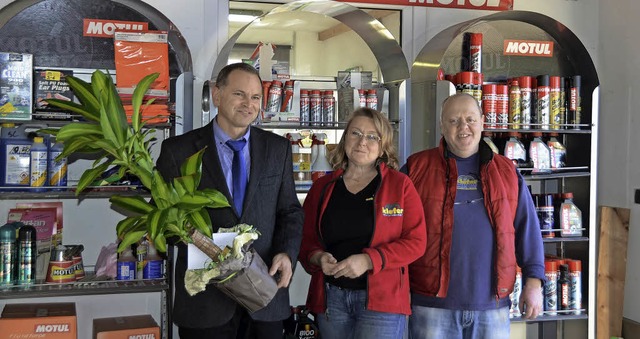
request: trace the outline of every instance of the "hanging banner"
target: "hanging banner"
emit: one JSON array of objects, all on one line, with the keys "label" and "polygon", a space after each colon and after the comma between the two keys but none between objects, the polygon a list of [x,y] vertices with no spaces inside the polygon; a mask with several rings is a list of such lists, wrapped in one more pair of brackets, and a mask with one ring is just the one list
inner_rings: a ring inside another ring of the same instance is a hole
[{"label": "hanging banner", "polygon": [[444,8],[469,9],[499,11],[513,10],[513,4],[514,0],[349,0],[344,2],[379,4],[407,6],[437,7]]}]

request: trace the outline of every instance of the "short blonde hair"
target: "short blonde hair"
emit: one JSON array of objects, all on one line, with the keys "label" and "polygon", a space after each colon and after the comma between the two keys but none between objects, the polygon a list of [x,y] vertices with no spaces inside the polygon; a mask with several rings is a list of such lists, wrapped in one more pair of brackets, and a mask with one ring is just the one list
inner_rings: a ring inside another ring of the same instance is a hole
[{"label": "short blonde hair", "polygon": [[346,169],[348,165],[348,160],[345,149],[345,140],[348,135],[348,131],[354,118],[359,117],[366,117],[372,119],[377,133],[381,136],[380,146],[382,153],[377,162],[383,162],[389,167],[397,170],[399,168],[396,150],[394,143],[394,132],[388,119],[378,111],[369,108],[361,107],[352,112],[349,119],[342,136],[336,148],[331,152],[329,160],[335,170],[340,169]]}]

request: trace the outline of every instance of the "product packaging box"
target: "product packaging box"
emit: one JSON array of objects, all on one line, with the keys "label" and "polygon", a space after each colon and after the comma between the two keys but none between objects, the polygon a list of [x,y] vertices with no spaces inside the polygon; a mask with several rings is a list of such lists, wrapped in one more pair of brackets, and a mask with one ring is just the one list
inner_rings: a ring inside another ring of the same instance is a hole
[{"label": "product packaging box", "polygon": [[372,72],[368,71],[361,72],[343,71],[339,71],[336,80],[338,89],[344,88],[367,89],[372,89]]},{"label": "product packaging box", "polygon": [[0,118],[4,119],[21,120],[31,120],[32,107],[33,63],[33,58],[31,54],[12,53],[0,52]]},{"label": "product packaging box", "polygon": [[67,76],[73,76],[73,70],[60,70],[36,69],[34,73],[35,111],[32,116],[37,119],[67,120],[71,120],[71,112],[53,106],[49,106],[45,99],[57,99],[67,101],[73,101],[75,97],[65,78]]},{"label": "product packaging box", "polygon": [[75,307],[75,303],[34,303],[30,304],[6,304],[0,317],[0,339],[29,338],[62,339],[77,339],[77,320]]},{"label": "product packaging box", "polygon": [[118,339],[141,338],[160,339],[160,330],[158,326],[151,315],[137,315],[135,316],[129,316],[94,319],[93,322],[93,339]]}]

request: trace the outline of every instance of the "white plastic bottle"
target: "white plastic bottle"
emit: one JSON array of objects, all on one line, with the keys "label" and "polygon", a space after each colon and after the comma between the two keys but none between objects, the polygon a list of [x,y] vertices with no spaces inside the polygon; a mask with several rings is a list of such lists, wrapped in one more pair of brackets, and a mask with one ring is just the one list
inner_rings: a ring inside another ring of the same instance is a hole
[{"label": "white plastic bottle", "polygon": [[551,152],[547,144],[541,139],[543,133],[539,132],[532,133],[534,139],[530,142],[529,152],[529,156],[533,165],[532,173],[547,173],[551,171]]},{"label": "white plastic bottle", "polygon": [[44,191],[44,188],[47,182],[47,155],[48,157],[47,147],[44,143],[43,137],[35,137],[32,145],[30,149],[30,186],[36,188],[32,191]]},{"label": "white plastic bottle", "polygon": [[582,236],[582,217],[580,209],[573,203],[573,193],[569,192],[562,193],[563,202],[560,206],[560,219],[561,237],[577,237]]},{"label": "white plastic bottle", "polygon": [[317,157],[315,161],[312,165],[312,182],[323,176],[333,171],[333,169],[329,162],[327,158],[326,146],[325,141],[327,137],[325,133],[316,133],[315,135],[317,139],[318,147],[318,153]]}]

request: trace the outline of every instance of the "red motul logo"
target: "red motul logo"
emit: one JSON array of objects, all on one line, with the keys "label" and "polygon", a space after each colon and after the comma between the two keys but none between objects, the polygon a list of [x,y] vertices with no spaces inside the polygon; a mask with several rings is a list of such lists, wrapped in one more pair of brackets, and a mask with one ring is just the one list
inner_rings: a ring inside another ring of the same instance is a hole
[{"label": "red motul logo", "polygon": [[116,31],[144,31],[148,30],[148,23],[144,22],[121,21],[115,20],[89,19],[83,19],[83,36],[98,37],[112,37]]},{"label": "red motul logo", "polygon": [[127,338],[130,339],[155,339],[155,335],[153,334],[140,334],[138,335],[131,335]]},{"label": "red motul logo", "polygon": [[63,333],[70,332],[70,328],[69,324],[39,324],[41,325],[36,325],[35,333]]},{"label": "red motul logo", "polygon": [[549,41],[541,41],[519,40],[504,40],[504,49],[503,54],[506,55],[532,56],[551,57],[553,56],[553,42]]}]

